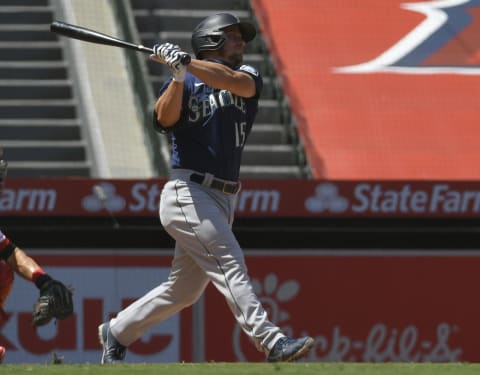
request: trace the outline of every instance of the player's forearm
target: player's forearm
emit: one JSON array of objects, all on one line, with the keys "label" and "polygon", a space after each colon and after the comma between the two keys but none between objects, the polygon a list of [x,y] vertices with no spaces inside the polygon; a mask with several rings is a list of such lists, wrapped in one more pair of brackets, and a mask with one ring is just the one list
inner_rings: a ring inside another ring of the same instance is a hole
[{"label": "player's forearm", "polygon": [[251,97],[255,95],[256,88],[253,79],[246,74],[235,71],[225,65],[205,60],[192,59],[187,69],[194,75],[204,82],[209,86],[219,89],[224,89],[243,97]]},{"label": "player's forearm", "polygon": [[39,272],[37,271],[40,270],[40,266],[30,257],[23,251],[17,247],[7,261],[14,271],[19,275],[25,279],[31,281],[33,280],[35,272]]},{"label": "player's forearm", "polygon": [[183,89],[184,85],[183,82],[178,82],[173,80],[165,91],[158,99],[155,104],[155,109],[157,116],[157,121],[165,127],[169,127],[177,123],[180,118],[182,105],[183,93]]}]

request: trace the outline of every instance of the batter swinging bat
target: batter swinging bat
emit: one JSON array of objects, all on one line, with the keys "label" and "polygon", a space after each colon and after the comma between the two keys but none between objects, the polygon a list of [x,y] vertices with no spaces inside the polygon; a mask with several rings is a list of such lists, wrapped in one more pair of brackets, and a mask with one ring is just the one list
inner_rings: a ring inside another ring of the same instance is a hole
[{"label": "batter swinging bat", "polygon": [[[59,21],[53,21],[50,26],[50,31],[71,38],[93,43],[113,46],[130,49],[150,54],[154,54],[153,49],[140,45],[122,40],[93,30],[79,26]],[[190,55],[186,54],[182,57],[181,61],[183,65],[188,65],[191,59]]]}]

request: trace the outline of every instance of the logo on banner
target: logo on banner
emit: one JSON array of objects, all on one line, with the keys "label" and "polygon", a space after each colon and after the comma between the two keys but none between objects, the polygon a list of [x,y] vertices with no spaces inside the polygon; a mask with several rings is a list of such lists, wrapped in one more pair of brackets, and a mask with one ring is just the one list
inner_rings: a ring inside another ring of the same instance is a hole
[{"label": "logo on banner", "polygon": [[54,189],[31,189],[23,188],[21,189],[5,189],[0,196],[0,212],[13,211],[19,211],[24,210],[29,212],[34,212],[41,211],[50,212],[54,211],[57,203],[58,195],[57,191]]},{"label": "logo on banner", "polygon": [[315,189],[315,195],[310,197],[306,199],[305,204],[305,208],[310,212],[315,213],[324,212],[328,211],[334,213],[339,213],[344,212],[348,209],[349,205],[349,201],[344,197],[340,195],[338,191],[338,187],[334,184],[330,183],[320,183]]},{"label": "logo on banner", "polygon": [[93,212],[97,212],[102,210],[106,208],[113,212],[117,212],[122,210],[126,207],[126,202],[124,198],[116,194],[116,189],[114,185],[109,183],[101,183],[97,185],[92,187],[92,194],[87,196],[82,199],[82,206],[86,211]]},{"label": "logo on banner", "polygon": [[[114,316],[144,294],[145,285],[153,285],[168,276],[169,268],[148,266],[141,264],[130,265],[126,267],[115,265],[121,256],[90,256],[91,265],[83,266],[54,267],[53,271],[60,279],[72,284],[75,289],[74,298],[75,312],[71,318],[54,322],[36,329],[31,325],[31,303],[35,300],[37,291],[28,284],[20,282],[14,284],[11,295],[5,306],[7,313],[6,319],[0,320],[0,344],[7,349],[9,363],[42,363],[54,352],[59,353],[68,363],[95,362],[99,361],[99,347],[97,329],[99,324]],[[129,362],[166,362],[179,361],[181,353],[180,324],[180,314],[151,328],[146,334],[129,346]],[[112,265],[103,264],[107,258]],[[165,262],[171,258],[165,256]],[[72,264],[75,257],[70,257]]]},{"label": "logo on banner", "polygon": [[480,14],[480,0],[440,0],[428,2],[406,3],[401,5],[402,8],[415,12],[421,13],[425,16],[424,20],[394,45],[374,59],[357,65],[335,68],[334,71],[338,73],[359,73],[390,72],[408,74],[433,74],[437,73],[480,74],[480,44],[477,37]]},{"label": "logo on banner", "polygon": [[[158,184],[137,183],[132,186],[130,193],[124,197],[118,193],[115,185],[111,183],[103,182],[92,186],[90,195],[85,196],[82,200],[81,204],[84,209],[89,212],[98,212],[106,209],[112,212],[119,212],[126,209],[130,212],[139,212],[143,211],[156,212],[158,209],[158,202],[160,198],[160,188]],[[236,210],[239,212],[250,212],[254,213],[261,212],[278,212],[280,204],[280,191],[273,189],[269,190],[251,189],[242,190],[237,201]]]},{"label": "logo on banner", "polygon": [[414,323],[401,328],[391,327],[379,322],[371,326],[364,337],[357,337],[342,332],[342,328],[335,324],[330,334],[316,335],[316,349],[311,351],[308,356],[308,360],[330,362],[413,362],[460,362],[463,351],[461,347],[452,345],[452,336],[459,330],[457,326],[442,322],[437,324],[433,332],[426,336]]},{"label": "logo on banner", "polygon": [[[262,305],[268,313],[269,318],[272,323],[281,326],[283,332],[287,335],[294,336],[293,328],[287,324],[290,318],[290,313],[286,310],[282,309],[280,304],[286,302],[293,300],[298,294],[300,290],[300,283],[296,280],[290,280],[280,283],[277,275],[272,273],[266,276],[262,283],[259,279],[252,279],[252,284],[254,291]],[[234,328],[233,337],[233,346],[236,357],[241,361],[249,361],[242,348],[242,338],[245,335],[237,323]],[[252,345],[249,341],[248,345]]]},{"label": "logo on banner", "polygon": [[448,184],[440,183],[424,189],[416,188],[407,183],[394,187],[389,187],[379,183],[359,183],[354,185],[353,191],[349,193],[348,198],[341,195],[337,185],[332,183],[321,183],[315,187],[315,194],[307,198],[304,203],[306,210],[312,213],[328,212],[338,214],[348,211],[359,214],[367,213],[396,214],[453,214],[480,213],[480,190],[454,189]]},{"label": "logo on banner", "polygon": [[[300,335],[306,335],[315,336],[316,342],[315,348],[309,354],[307,360],[311,361],[338,362],[392,362],[460,362],[463,351],[461,347],[452,345],[452,337],[459,333],[459,329],[457,325],[444,322],[434,323],[431,331],[427,333],[414,324],[408,324],[403,327],[388,326],[380,321],[370,326],[365,326],[364,336],[345,332],[341,325],[335,324],[327,329],[328,333],[301,332]],[[300,294],[300,282],[293,279],[281,282],[276,274],[270,273],[263,280],[253,279],[252,284],[255,293],[268,314],[270,321],[280,327],[287,336],[294,337],[299,334],[289,324],[291,316],[290,312],[282,307],[282,303],[292,302]],[[249,354],[244,348],[251,345],[250,341],[246,342],[242,340],[245,336],[240,326],[236,324],[232,335],[234,355],[238,361],[249,361]]]}]

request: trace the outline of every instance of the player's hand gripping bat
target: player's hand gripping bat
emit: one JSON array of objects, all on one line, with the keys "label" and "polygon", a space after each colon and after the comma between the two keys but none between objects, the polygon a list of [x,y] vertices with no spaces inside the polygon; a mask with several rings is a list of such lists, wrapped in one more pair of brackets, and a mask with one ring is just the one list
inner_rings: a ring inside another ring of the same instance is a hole
[{"label": "player's hand gripping bat", "polygon": [[[50,26],[50,31],[71,38],[93,43],[113,46],[130,49],[150,54],[154,53],[153,49],[137,44],[129,42],[83,27],[59,21],[53,21]],[[185,54],[181,61],[183,65],[188,65],[191,60],[191,55]]]}]

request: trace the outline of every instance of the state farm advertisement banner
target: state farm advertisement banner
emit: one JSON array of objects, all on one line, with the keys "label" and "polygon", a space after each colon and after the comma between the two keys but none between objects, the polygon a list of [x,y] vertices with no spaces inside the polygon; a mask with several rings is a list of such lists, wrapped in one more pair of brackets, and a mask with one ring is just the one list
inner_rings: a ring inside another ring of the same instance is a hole
[{"label": "state farm advertisement banner", "polygon": [[[428,217],[480,217],[480,181],[332,181],[290,180],[242,180],[242,189],[239,193],[236,206],[236,212],[239,217]],[[7,186],[0,198],[0,216],[106,216],[112,214],[120,216],[157,216],[160,194],[166,179],[129,180],[119,179],[103,180],[74,178],[57,179],[53,178],[43,178],[27,179],[13,178],[8,180]]]},{"label": "state farm advertisement banner", "polygon": [[[477,296],[480,283],[480,256],[467,255],[441,256],[442,252],[400,256],[376,255],[372,252],[333,253],[318,251],[262,252],[249,251],[246,260],[255,290],[271,319],[288,334],[295,336],[307,334],[316,338],[316,344],[306,361],[409,362],[480,362],[480,348],[478,341],[480,306]],[[164,251],[150,250],[115,251],[86,249],[81,250],[35,251],[31,252],[50,274],[74,287],[75,314],[69,320],[53,322],[36,330],[31,327],[31,309],[39,293],[33,285],[17,278],[6,306],[7,320],[0,323],[0,344],[7,348],[6,363],[49,363],[54,352],[67,363],[99,363],[102,350],[98,342],[97,325],[165,280],[169,272],[171,255]],[[222,296],[211,284],[207,289],[200,308],[195,311],[188,308],[152,328],[139,340],[130,346],[126,358],[127,362],[233,361],[264,361],[264,356],[256,350],[236,324]]]},{"label": "state farm advertisement banner", "polygon": [[[394,361],[407,362],[480,362],[480,348],[478,340],[480,328],[480,303],[477,297],[480,283],[480,256],[384,256],[366,255],[316,255],[312,252],[303,254],[293,252],[286,256],[250,255],[246,260],[257,294],[273,321],[292,336],[310,335],[316,339],[316,344],[306,361],[383,362]],[[205,320],[206,359],[218,361],[264,361],[264,355],[256,351],[253,345],[239,329],[223,299],[215,289],[210,287],[207,291]]]}]

